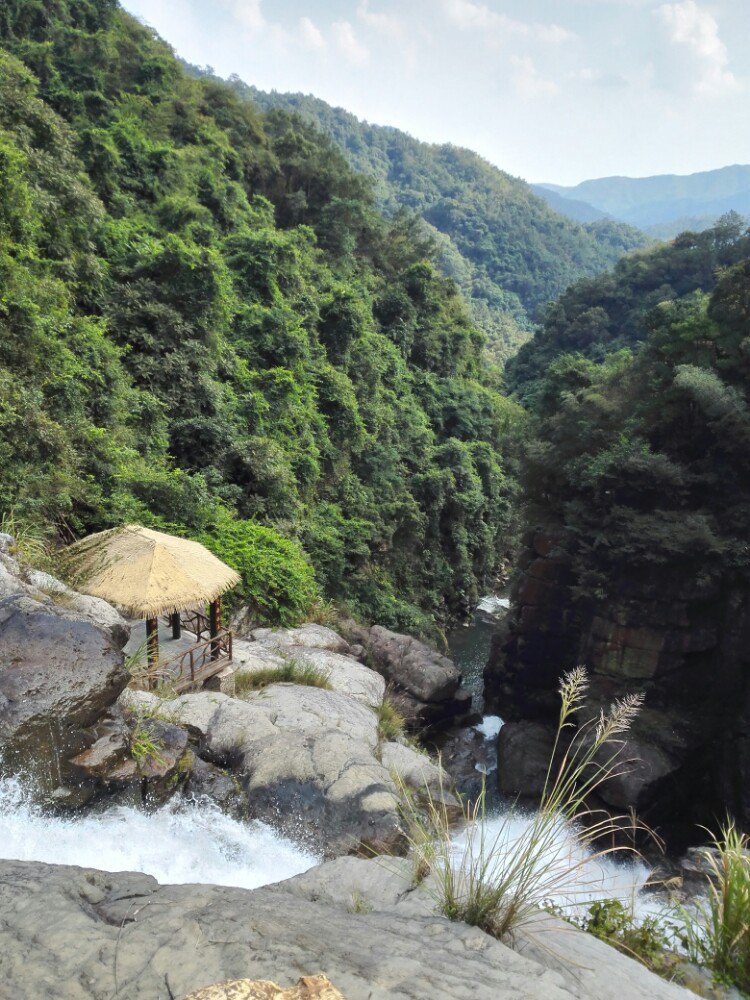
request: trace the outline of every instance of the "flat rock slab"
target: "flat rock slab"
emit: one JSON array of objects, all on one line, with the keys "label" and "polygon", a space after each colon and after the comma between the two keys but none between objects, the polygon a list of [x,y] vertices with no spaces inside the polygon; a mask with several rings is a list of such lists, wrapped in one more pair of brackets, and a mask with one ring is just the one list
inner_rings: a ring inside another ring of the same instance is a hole
[{"label": "flat rock slab", "polygon": [[[289,990],[305,969],[327,977],[348,1000],[383,1000],[401,997],[416,1000],[580,1000],[688,1000],[692,994],[662,981],[597,940],[574,930],[551,943],[547,926],[538,927],[538,955],[524,957],[477,929],[416,910],[400,912],[402,893],[387,891],[370,912],[356,912],[329,899],[305,897],[314,884],[313,876],[297,889],[291,882],[252,891],[205,885],[161,886],[150,876],[132,873],[109,874],[91,869],[8,861],[0,863],[0,947],[3,995],[16,1000],[170,1000],[179,1000],[212,984],[235,980],[269,980]],[[374,862],[347,860],[316,869],[322,887],[338,879],[354,885],[361,870],[364,883],[380,870]],[[575,942],[585,938],[587,951],[576,950]],[[570,953],[566,964],[558,954]]]}]

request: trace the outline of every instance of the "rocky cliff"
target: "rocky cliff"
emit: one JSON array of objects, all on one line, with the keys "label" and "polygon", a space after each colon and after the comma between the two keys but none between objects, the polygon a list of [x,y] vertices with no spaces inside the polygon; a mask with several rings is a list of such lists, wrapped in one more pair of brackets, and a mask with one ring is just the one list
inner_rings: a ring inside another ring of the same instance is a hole
[{"label": "rocky cliff", "polygon": [[610,782],[603,792],[606,804],[617,809],[635,807],[641,816],[678,840],[697,839],[697,824],[710,824],[729,810],[745,823],[750,822],[750,686],[750,595],[742,588],[685,578],[668,584],[661,575],[628,574],[627,568],[611,583],[606,599],[579,596],[565,533],[550,527],[534,529],[523,554],[507,632],[495,642],[485,674],[488,700],[508,722],[499,741],[499,781],[505,792],[537,794],[541,768],[546,764],[557,715],[556,680],[564,670],[578,664],[586,665],[591,681],[585,715],[591,717],[615,698],[633,692],[644,692],[646,702],[633,728],[623,755],[633,761],[627,774]]}]

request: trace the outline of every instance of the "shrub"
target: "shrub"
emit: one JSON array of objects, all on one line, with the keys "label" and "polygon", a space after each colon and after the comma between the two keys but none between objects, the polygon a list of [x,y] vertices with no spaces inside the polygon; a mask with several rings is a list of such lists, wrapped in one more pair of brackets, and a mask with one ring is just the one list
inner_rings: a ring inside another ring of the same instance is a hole
[{"label": "shrub", "polygon": [[304,618],[319,595],[313,569],[304,551],[296,541],[284,537],[273,529],[251,521],[233,519],[228,515],[219,520],[214,527],[200,536],[198,540],[239,573],[243,580],[226,598],[227,603],[235,608],[246,604],[260,623],[289,627],[299,623]]},{"label": "shrub", "polygon": [[587,916],[578,923],[583,929],[628,955],[634,958],[659,975],[667,975],[671,970],[669,959],[672,949],[671,936],[654,916],[647,917],[640,922],[636,921],[632,908],[627,908],[618,898],[593,902],[588,908]]}]

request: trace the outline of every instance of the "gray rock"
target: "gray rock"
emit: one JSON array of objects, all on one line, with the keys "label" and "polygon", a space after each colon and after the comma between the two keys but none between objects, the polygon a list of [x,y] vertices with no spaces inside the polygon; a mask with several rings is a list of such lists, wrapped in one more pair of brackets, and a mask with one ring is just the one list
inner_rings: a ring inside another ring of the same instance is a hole
[{"label": "gray rock", "polygon": [[197,757],[193,763],[192,770],[184,787],[184,794],[189,798],[197,801],[207,799],[214,803],[224,812],[238,819],[246,819],[248,814],[248,805],[246,796],[237,779],[227,772]]},{"label": "gray rock", "polygon": [[[376,862],[340,861],[281,885],[251,891],[206,885],[160,886],[151,876],[12,861],[0,862],[0,946],[4,994],[16,1000],[35,1000],[53,996],[61,1000],[169,1000],[216,982],[243,978],[270,979],[289,987],[303,974],[325,973],[348,1000],[610,1000],[687,1000],[692,994],[661,980],[604,944],[568,926],[563,930],[544,922],[534,929],[534,941],[522,941],[523,956],[477,929],[431,914],[397,876],[388,876]],[[360,887],[372,909],[352,907],[352,892]]]},{"label": "gray rock", "polygon": [[68,758],[81,751],[86,744],[84,730],[95,723],[114,702],[129,680],[122,651],[107,631],[81,615],[63,608],[39,603],[22,593],[0,600],[0,736],[5,766],[14,771],[31,770],[39,783],[60,785]]},{"label": "gray rock", "polygon": [[388,771],[363,744],[338,731],[326,731],[315,736],[289,731],[248,745],[243,752],[240,779],[247,792],[251,817],[265,820],[286,835],[329,857],[361,850],[398,851],[406,847],[400,824],[396,789]]},{"label": "gray rock", "polygon": [[[387,767],[378,758],[377,717],[372,709],[338,692],[289,684],[274,684],[241,700],[217,693],[197,692],[166,702],[149,693],[125,691],[120,703],[136,711],[140,710],[187,728],[198,739],[199,753],[213,763],[230,768],[248,799],[247,813],[330,856],[360,849],[363,843],[396,850],[404,847],[398,809],[398,791]],[[433,766],[425,759],[427,773],[434,779]],[[415,770],[411,781],[419,780]]]},{"label": "gray rock", "polygon": [[309,623],[296,628],[282,629],[258,628],[252,632],[253,639],[272,648],[283,652],[288,647],[305,647],[343,654],[348,654],[350,650],[349,643],[333,630],[325,626]]},{"label": "gray rock", "polygon": [[386,678],[421,702],[444,702],[452,699],[458,689],[461,679],[459,672],[451,660],[413,637],[392,632],[380,626],[372,626],[367,637],[366,650],[374,665]]},{"label": "gray rock", "polygon": [[505,795],[522,795],[526,797],[538,799],[542,794],[554,743],[554,731],[547,725],[543,723],[521,721],[506,723],[500,730],[497,749],[498,761],[498,786]]},{"label": "gray rock", "polygon": [[291,660],[311,666],[325,678],[332,689],[357,700],[368,706],[377,706],[382,702],[385,692],[385,680],[379,673],[365,666],[352,657],[323,648],[316,648],[309,645],[278,644],[272,639],[279,634],[268,630],[257,630],[269,633],[269,640],[255,642],[237,641],[234,645],[234,666],[237,674],[257,673],[276,668],[282,668]]},{"label": "gray rock", "polygon": [[341,692],[312,687],[290,684],[275,684],[246,696],[246,705],[264,714],[279,731],[313,736],[334,729],[367,748],[372,752],[378,744],[378,729],[377,716],[373,710]]}]

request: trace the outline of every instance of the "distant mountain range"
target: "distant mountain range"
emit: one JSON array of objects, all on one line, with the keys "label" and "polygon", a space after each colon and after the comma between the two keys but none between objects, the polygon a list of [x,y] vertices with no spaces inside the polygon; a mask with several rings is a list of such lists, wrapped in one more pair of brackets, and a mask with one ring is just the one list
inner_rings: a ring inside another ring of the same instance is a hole
[{"label": "distant mountain range", "polygon": [[733,210],[744,216],[750,215],[750,165],[733,165],[714,170],[685,175],[660,175],[642,178],[612,177],[588,180],[571,187],[549,184],[532,184],[533,190],[547,201],[550,207],[576,221],[589,223],[606,218],[630,224],[657,238],[669,238],[686,229],[703,230],[709,227],[722,215]]}]

